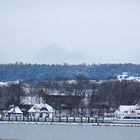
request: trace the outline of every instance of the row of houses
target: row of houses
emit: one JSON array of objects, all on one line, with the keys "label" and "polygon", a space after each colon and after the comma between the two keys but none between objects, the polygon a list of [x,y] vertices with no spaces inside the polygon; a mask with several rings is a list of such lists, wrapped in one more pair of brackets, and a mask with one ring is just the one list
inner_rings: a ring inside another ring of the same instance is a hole
[{"label": "row of houses", "polygon": [[[47,104],[43,104],[43,103],[41,104],[36,104],[31,107],[27,112],[28,112],[28,116],[32,118],[51,118],[51,120],[53,116],[57,114],[55,114],[56,112],[56,110],[54,108]],[[119,116],[120,114],[120,116],[128,114],[139,115],[140,115],[140,105],[136,105],[138,104],[134,105],[120,105],[117,109],[113,114]],[[19,117],[23,117],[23,113],[21,109],[17,106],[12,105],[8,108],[10,109],[6,111],[5,110],[4,115],[15,116]]]},{"label": "row of houses", "polygon": [[[18,106],[13,106],[15,105],[10,106],[9,110],[5,111],[3,115],[7,115],[8,116],[8,120],[17,120],[34,121],[44,121],[49,120],[49,122],[51,118],[52,121],[61,121],[61,119],[65,122],[72,118],[67,116],[66,117],[62,118],[59,115],[59,119],[57,118],[56,117],[56,110],[53,109],[50,105],[46,104],[35,104],[35,105],[31,107],[28,111],[28,117],[24,117],[24,115],[22,111]],[[87,118],[87,122],[90,122],[91,119],[92,121],[91,120],[92,123],[94,118],[96,123],[98,121],[95,119],[102,119],[103,122],[111,122],[115,120],[116,121],[136,121],[136,122],[140,120],[140,105],[120,105],[115,112],[111,113],[104,113],[104,116],[97,116],[99,115],[92,116],[88,116]],[[73,122],[75,122],[75,117],[79,117],[77,116],[73,116]],[[80,116],[80,122],[83,122],[82,116]],[[5,119],[7,120],[7,118],[1,118],[2,120]],[[64,118],[66,119],[64,120],[63,120]],[[49,119],[47,119],[48,117]],[[85,117],[84,118],[85,120]]]},{"label": "row of houses", "polygon": [[[55,113],[55,110],[50,105],[46,104],[36,104],[34,105],[27,111],[29,116],[31,117],[38,118],[38,117],[42,118],[49,117],[47,118],[52,118]],[[21,117],[23,116],[23,111],[17,106],[11,105],[9,108],[9,110],[3,112],[3,115],[6,116],[12,116],[10,117],[14,116]]]}]

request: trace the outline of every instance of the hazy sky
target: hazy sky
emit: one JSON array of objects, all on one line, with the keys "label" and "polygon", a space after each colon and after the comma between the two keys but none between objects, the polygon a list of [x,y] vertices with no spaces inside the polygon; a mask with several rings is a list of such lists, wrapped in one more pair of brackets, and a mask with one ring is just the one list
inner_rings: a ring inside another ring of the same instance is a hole
[{"label": "hazy sky", "polygon": [[28,63],[62,63],[68,63],[72,64],[83,63],[140,63],[140,0],[21,0],[0,0],[0,63],[13,63],[17,61]]}]

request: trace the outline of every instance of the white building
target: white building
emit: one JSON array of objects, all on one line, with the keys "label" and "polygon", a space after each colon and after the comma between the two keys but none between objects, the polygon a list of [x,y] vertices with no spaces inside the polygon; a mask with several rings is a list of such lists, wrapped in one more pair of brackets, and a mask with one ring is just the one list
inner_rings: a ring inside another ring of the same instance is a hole
[{"label": "white building", "polygon": [[136,104],[137,105],[120,105],[114,113],[105,113],[104,116],[104,120],[115,121],[113,120],[117,121],[121,121],[119,122],[123,121],[124,124],[125,120],[127,122],[131,120],[132,121],[140,121],[140,105]]},{"label": "white building", "polygon": [[9,110],[7,112],[9,115],[15,117],[13,116],[22,117],[23,115],[23,113],[18,106],[11,105],[9,108]]},{"label": "white building", "polygon": [[140,115],[140,105],[120,105],[116,111],[114,113],[117,115],[132,114],[135,114]]},{"label": "white building", "polygon": [[54,110],[50,105],[46,104],[35,104],[34,106],[30,108],[28,112],[30,117],[39,118],[37,117],[46,118],[44,117],[52,118],[55,112]]}]

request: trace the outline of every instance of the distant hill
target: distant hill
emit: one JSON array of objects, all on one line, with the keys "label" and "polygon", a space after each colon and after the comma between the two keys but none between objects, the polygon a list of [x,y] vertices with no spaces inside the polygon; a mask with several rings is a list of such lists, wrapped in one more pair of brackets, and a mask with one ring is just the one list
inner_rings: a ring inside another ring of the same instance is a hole
[{"label": "distant hill", "polygon": [[127,72],[129,76],[140,76],[140,64],[130,64],[132,63],[124,64],[96,64],[88,65],[84,64],[74,65],[62,64],[64,65],[54,64],[50,65],[44,64],[30,64],[16,63],[14,64],[0,64],[0,81],[6,81],[19,80],[23,80],[33,82],[39,81],[41,80],[56,79],[60,80],[61,79],[68,79],[70,80],[80,78],[84,78],[92,80],[103,80],[115,78],[119,75],[123,73],[123,72]]}]

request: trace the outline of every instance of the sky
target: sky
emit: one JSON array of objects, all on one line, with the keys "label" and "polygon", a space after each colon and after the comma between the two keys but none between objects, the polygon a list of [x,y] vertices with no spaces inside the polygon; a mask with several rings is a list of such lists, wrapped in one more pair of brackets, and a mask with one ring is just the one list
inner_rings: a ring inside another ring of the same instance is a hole
[{"label": "sky", "polygon": [[22,1],[18,0],[0,0],[0,63],[12,63],[19,62],[30,63],[61,64],[66,63],[71,64],[88,63],[86,64],[99,63],[133,63],[140,64],[140,0],[68,0],[26,0]]}]

